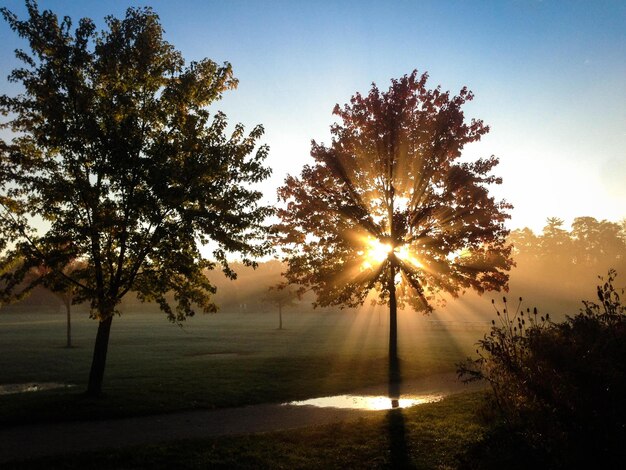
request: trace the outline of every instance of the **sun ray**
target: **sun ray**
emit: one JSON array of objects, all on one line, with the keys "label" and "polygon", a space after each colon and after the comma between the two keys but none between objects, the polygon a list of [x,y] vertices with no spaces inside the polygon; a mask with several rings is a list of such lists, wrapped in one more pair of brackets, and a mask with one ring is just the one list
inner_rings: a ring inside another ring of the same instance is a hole
[{"label": "sun ray", "polygon": [[407,243],[396,248],[394,252],[397,257],[404,262],[409,264],[418,269],[423,269],[424,265],[420,261],[415,253],[412,252],[411,248]]}]

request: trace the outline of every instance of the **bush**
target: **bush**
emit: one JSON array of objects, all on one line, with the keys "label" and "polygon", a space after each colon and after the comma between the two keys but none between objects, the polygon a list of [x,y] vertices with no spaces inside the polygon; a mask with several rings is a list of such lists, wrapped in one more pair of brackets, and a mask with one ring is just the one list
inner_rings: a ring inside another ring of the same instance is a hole
[{"label": "bush", "polygon": [[549,316],[538,316],[537,311],[521,310],[521,299],[515,312],[510,312],[505,298],[502,312],[496,309],[500,323],[493,322],[492,331],[478,343],[478,359],[469,359],[459,366],[459,375],[466,381],[484,379],[491,385],[500,423],[497,435],[501,436],[503,427],[524,441],[523,447],[543,459],[546,467],[617,466],[618,459],[624,462],[626,437],[626,307],[622,305],[619,293],[613,285],[616,275],[615,270],[610,270],[606,282],[597,289],[599,303],[585,301],[580,313],[559,323],[551,322]]}]

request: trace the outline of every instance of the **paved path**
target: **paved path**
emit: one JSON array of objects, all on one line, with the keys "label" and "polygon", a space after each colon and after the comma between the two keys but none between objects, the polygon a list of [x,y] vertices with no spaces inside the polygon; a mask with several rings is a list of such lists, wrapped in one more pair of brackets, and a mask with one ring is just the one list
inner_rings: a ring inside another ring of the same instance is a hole
[{"label": "paved path", "polygon": [[310,426],[357,418],[361,416],[373,415],[374,411],[352,410],[303,406],[287,406],[271,404],[207,411],[193,411],[151,416],[111,420],[21,426],[0,430],[0,463],[27,457],[32,458],[76,452],[100,450],[107,448],[117,448],[132,445],[191,438],[200,438],[220,435],[254,433]]},{"label": "paved path", "polygon": [[[26,457],[30,458],[122,447],[139,444],[152,443],[191,438],[201,438],[220,435],[245,434],[297,428],[355,419],[366,416],[372,416],[381,411],[375,411],[272,404],[263,404],[244,407],[202,411],[197,410],[167,414],[110,420],[43,424],[18,426],[0,429],[0,463]],[[445,374],[403,384],[403,393],[414,394],[439,394],[444,395],[478,388],[465,386],[455,380],[453,374]],[[354,394],[385,394],[386,386],[381,386],[360,390]]]}]

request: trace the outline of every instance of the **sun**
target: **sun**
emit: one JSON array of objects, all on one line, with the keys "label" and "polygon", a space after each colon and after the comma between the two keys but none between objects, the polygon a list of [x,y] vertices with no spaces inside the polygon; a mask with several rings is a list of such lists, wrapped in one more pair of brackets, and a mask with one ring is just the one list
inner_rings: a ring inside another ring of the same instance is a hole
[{"label": "sun", "polygon": [[359,255],[363,256],[364,260],[362,265],[363,269],[369,269],[384,262],[393,251],[393,246],[390,244],[381,242],[378,238],[368,237],[365,241],[366,247],[364,251],[359,252]]},{"label": "sun", "polygon": [[423,268],[423,266],[409,248],[406,244],[395,247],[390,243],[382,241],[373,237],[369,237],[364,240],[365,250],[357,252],[363,258],[362,269],[370,269],[381,264],[387,260],[391,254],[404,262],[412,265],[417,268]]}]

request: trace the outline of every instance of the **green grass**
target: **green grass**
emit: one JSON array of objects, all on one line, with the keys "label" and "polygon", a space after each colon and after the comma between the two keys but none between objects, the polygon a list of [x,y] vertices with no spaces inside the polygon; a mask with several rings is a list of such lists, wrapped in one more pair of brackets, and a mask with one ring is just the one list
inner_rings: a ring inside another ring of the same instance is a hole
[{"label": "green grass", "polygon": [[442,469],[456,468],[459,462],[458,457],[480,440],[485,430],[473,410],[481,406],[483,393],[466,393],[449,397],[441,402],[407,409],[382,412],[376,417],[305,429],[255,435],[183,441],[134,447],[121,450],[82,454],[59,458],[48,458],[5,465],[6,469],[54,468],[63,469],[109,469],[113,468],[138,469],[205,469],[334,469],[357,468],[362,469],[395,468]]},{"label": "green grass", "polygon": [[[74,384],[74,389],[0,396],[0,425],[41,421],[128,416],[197,408],[211,408],[300,399],[347,392],[363,386],[385,383],[387,376],[387,324],[376,313],[336,312],[302,313],[292,311],[284,315],[285,330],[277,331],[277,317],[271,314],[231,314],[201,315],[188,320],[182,329],[167,322],[162,314],[127,314],[113,320],[104,386],[105,395],[97,400],[85,398],[81,393],[86,386],[97,324],[84,316],[75,315],[73,326],[75,348],[64,349],[64,317],[59,314],[0,314],[0,384],[34,382],[56,382]],[[446,332],[424,330],[420,315],[407,312],[400,314],[400,351],[403,377],[407,379],[455,370],[455,364],[473,350],[480,333],[475,331]]]}]

